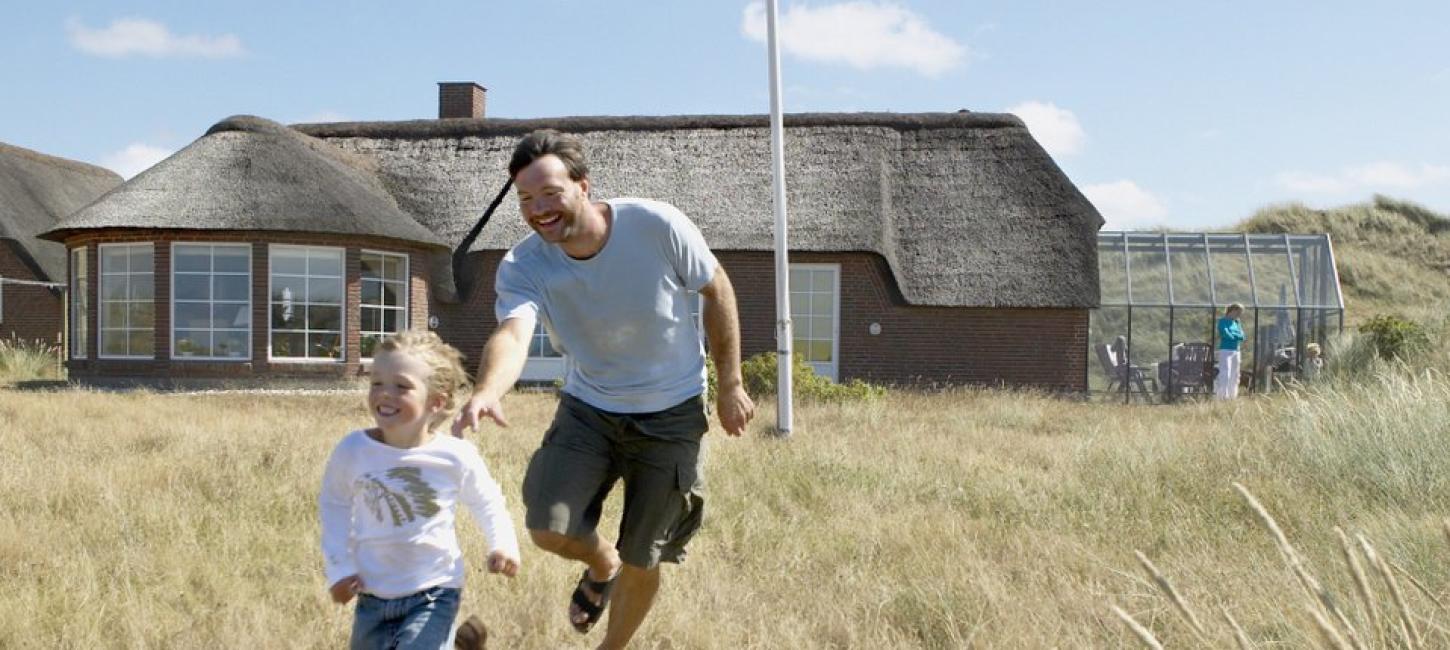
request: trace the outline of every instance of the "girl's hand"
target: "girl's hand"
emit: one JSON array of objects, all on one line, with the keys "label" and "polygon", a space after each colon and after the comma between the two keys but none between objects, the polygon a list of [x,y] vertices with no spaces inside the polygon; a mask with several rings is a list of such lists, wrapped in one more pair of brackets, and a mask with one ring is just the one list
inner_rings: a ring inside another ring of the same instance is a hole
[{"label": "girl's hand", "polygon": [[511,556],[502,551],[493,551],[488,556],[488,569],[490,573],[502,574],[507,577],[512,578],[517,574],[520,564],[518,559]]},{"label": "girl's hand", "polygon": [[356,594],[360,592],[363,586],[361,579],[356,575],[352,575],[339,580],[339,581],[330,587],[330,594],[333,601],[338,604],[345,604],[351,600]]}]

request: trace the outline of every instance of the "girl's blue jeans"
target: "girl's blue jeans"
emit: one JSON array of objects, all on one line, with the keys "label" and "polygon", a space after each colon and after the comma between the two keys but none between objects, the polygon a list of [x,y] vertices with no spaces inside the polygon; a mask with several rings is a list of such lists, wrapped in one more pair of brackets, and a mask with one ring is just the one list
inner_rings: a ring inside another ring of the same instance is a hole
[{"label": "girl's blue jeans", "polygon": [[435,587],[414,594],[394,599],[384,599],[365,594],[359,594],[355,615],[350,646],[351,650],[451,650],[453,642],[453,623],[458,613],[461,591],[455,588]]}]

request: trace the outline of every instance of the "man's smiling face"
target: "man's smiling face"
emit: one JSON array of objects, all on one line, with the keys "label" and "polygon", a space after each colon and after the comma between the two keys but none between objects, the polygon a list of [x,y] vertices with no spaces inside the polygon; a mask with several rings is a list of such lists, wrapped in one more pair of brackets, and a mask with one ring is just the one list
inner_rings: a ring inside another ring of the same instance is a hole
[{"label": "man's smiling face", "polygon": [[525,221],[541,238],[550,243],[562,245],[580,237],[582,226],[579,218],[588,206],[588,179],[575,180],[570,178],[567,167],[556,155],[544,155],[519,171],[514,180],[520,211]]}]

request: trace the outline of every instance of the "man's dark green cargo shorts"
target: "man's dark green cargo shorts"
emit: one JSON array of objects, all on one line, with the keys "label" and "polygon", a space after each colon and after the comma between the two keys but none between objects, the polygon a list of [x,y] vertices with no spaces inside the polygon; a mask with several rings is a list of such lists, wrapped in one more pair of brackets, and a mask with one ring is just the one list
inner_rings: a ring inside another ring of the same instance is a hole
[{"label": "man's dark green cargo shorts", "polygon": [[653,568],[661,562],[679,563],[684,557],[686,544],[700,526],[703,506],[701,475],[701,440],[708,427],[703,398],[696,396],[662,411],[647,413],[616,413],[600,410],[563,392],[553,421],[529,464],[522,487],[527,527],[579,538],[595,531],[605,499],[617,480],[624,480],[624,505],[617,545],[622,561],[636,567]]}]

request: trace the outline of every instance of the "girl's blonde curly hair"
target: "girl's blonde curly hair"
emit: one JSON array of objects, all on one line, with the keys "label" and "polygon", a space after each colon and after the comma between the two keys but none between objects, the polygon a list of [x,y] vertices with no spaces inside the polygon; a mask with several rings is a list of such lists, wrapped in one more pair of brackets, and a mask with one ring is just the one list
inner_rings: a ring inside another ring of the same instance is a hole
[{"label": "girl's blonde curly hair", "polygon": [[435,332],[410,329],[384,338],[379,344],[375,354],[390,352],[409,354],[425,363],[431,370],[426,384],[429,396],[440,395],[445,398],[445,407],[431,422],[434,426],[450,418],[459,407],[470,391],[471,380],[464,368],[464,357],[460,350],[443,341]]}]

